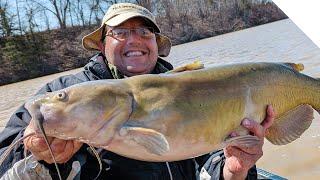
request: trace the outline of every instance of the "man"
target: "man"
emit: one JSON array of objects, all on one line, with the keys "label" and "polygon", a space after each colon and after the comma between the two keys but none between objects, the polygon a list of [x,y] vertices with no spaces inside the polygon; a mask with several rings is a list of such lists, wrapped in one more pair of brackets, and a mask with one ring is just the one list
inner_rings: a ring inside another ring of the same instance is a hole
[{"label": "man", "polygon": [[[146,8],[128,3],[119,3],[110,7],[103,19],[101,27],[83,38],[83,45],[86,50],[100,50],[99,54],[93,57],[81,73],[61,77],[49,83],[40,90],[37,94],[58,90],[81,82],[102,79],[116,79],[143,74],[152,73],[156,74],[165,72],[173,68],[171,64],[160,58],[168,55],[171,47],[170,40],[161,33],[153,15]],[[239,147],[229,147],[217,152],[192,159],[174,162],[155,163],[151,162],[144,162],[126,158],[105,150],[97,149],[103,163],[103,170],[99,177],[101,179],[194,179],[198,177],[216,179],[222,178],[227,179],[256,179],[256,171],[254,165],[262,155],[262,147],[265,130],[271,126],[274,115],[270,106],[267,111],[268,116],[261,125],[249,119],[243,120],[242,125],[254,135],[260,138],[260,145],[251,148]],[[70,174],[73,162],[79,162],[82,170],[76,174],[76,178],[87,179],[92,179],[97,175],[99,168],[97,161],[87,145],[71,140],[65,140],[49,137],[49,142],[59,166],[63,179],[67,178]],[[54,179],[58,177],[53,165],[53,161],[45,142],[42,136],[32,136],[24,139],[24,144],[14,149],[0,169],[0,176],[8,170],[16,162],[23,158],[23,148],[29,150],[37,160],[47,168]],[[10,119],[6,127],[0,136],[1,148],[0,153],[2,154],[8,145],[15,139],[35,131],[29,124],[31,116],[22,105]],[[237,136],[233,132],[230,136]]]}]

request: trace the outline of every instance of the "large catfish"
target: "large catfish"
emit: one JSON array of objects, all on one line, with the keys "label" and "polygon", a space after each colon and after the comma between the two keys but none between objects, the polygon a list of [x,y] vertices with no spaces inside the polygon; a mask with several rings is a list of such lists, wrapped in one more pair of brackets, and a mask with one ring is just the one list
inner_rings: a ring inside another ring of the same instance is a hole
[{"label": "large catfish", "polygon": [[[155,75],[141,75],[119,80],[101,80],[82,83],[58,91],[37,96],[26,103],[26,107],[29,111],[34,121],[40,121],[47,135],[65,139],[75,139],[89,144],[96,147],[101,147],[127,157],[147,161],[172,161],[190,158],[210,152],[229,144],[252,145],[258,140],[252,136],[246,135],[248,132],[240,126],[241,120],[245,118],[251,118],[261,123],[265,117],[267,104],[271,104],[277,113],[275,122],[266,133],[266,138],[274,144],[286,144],[298,138],[311,124],[313,117],[313,108],[320,111],[320,81],[298,72],[303,69],[303,65],[290,63],[244,63],[219,66],[184,72]],[[228,140],[228,135],[235,131],[242,136]]]}]

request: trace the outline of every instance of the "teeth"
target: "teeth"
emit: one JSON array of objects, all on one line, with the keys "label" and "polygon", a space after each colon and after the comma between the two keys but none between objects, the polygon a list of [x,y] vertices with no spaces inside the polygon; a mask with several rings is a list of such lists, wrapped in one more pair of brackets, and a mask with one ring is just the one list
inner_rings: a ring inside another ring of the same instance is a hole
[{"label": "teeth", "polygon": [[140,56],[144,54],[140,51],[129,51],[131,52],[127,52],[126,55],[127,57],[136,56]]}]

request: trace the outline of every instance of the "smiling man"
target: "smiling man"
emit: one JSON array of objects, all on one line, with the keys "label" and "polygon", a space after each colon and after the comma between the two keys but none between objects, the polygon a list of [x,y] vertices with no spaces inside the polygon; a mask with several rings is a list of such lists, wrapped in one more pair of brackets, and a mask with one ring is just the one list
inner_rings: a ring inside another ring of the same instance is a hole
[{"label": "smiling man", "polygon": [[[128,3],[120,3],[111,6],[105,15],[100,27],[83,38],[83,47],[88,50],[97,50],[101,52],[93,57],[83,70],[77,74],[61,77],[45,85],[37,94],[59,90],[72,85],[86,81],[92,81],[102,79],[118,79],[143,74],[151,73],[156,74],[163,73],[172,69],[172,65],[161,58],[169,54],[171,46],[170,40],[166,36],[162,35],[153,15],[146,8]],[[99,155],[102,160],[103,166],[99,179],[181,179],[217,179],[221,178],[228,179],[257,179],[255,164],[262,155],[262,148],[265,131],[273,123],[273,111],[269,107],[267,117],[261,125],[249,119],[243,120],[243,126],[260,139],[259,145],[251,148],[233,146],[220,151],[199,157],[181,161],[171,162],[145,162],[127,158],[102,149],[98,149]],[[0,177],[5,173],[4,177],[10,179],[17,177],[35,179],[34,175],[40,172],[41,178],[58,179],[50,153],[42,136],[30,136],[24,140],[24,144],[14,149],[5,162],[0,167]],[[87,145],[71,140],[65,140],[49,137],[49,142],[60,168],[62,179],[80,179],[93,179],[98,174],[99,166],[94,155]],[[0,156],[13,140],[35,131],[29,123],[31,118],[27,110],[22,105],[10,119],[5,129],[0,135]],[[24,149],[29,150],[38,161],[37,166],[24,167],[32,160],[26,160],[23,153]],[[75,162],[78,162],[80,171],[76,171],[73,167]],[[26,169],[33,173],[15,173]]]},{"label": "smiling man", "polygon": [[116,27],[105,27],[106,33],[104,43],[100,43],[100,49],[104,54],[108,60],[108,62],[118,67],[119,71],[123,73],[128,76],[150,73],[154,68],[156,64],[158,56],[158,48],[154,31],[154,27],[148,27],[148,24],[144,22],[141,18],[134,18],[127,21]]},{"label": "smiling man", "polygon": [[170,39],[163,35],[161,33],[160,29],[156,23],[155,19],[151,12],[144,8],[143,7],[128,3],[120,3],[110,7],[103,19],[102,25],[96,30],[83,38],[83,45],[85,49],[92,50],[99,50],[104,55],[108,65],[115,76],[131,76],[150,73],[160,73],[172,69],[172,65],[158,57],[160,56],[165,57],[169,54],[171,47]]}]

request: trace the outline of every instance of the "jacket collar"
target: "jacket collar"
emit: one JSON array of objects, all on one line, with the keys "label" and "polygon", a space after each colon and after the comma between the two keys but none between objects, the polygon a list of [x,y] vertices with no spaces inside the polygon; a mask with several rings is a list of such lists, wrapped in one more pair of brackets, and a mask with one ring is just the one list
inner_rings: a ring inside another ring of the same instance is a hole
[{"label": "jacket collar", "polygon": [[[92,57],[89,62],[85,67],[86,70],[88,70],[98,78],[96,79],[121,79],[125,77],[115,66],[109,63],[108,62],[105,57],[102,53],[99,53]],[[166,72],[173,69],[173,67],[170,63],[166,61],[161,58],[158,58],[156,65],[154,69],[151,73],[152,74],[158,74]]]}]

